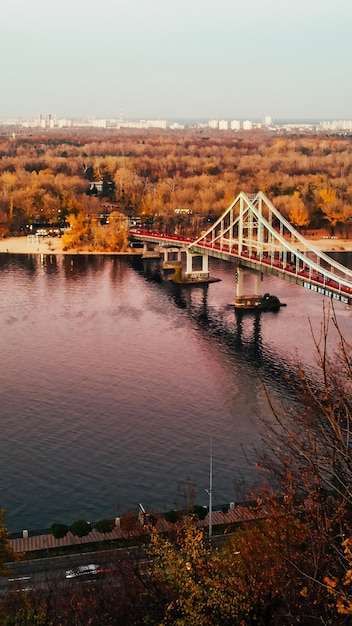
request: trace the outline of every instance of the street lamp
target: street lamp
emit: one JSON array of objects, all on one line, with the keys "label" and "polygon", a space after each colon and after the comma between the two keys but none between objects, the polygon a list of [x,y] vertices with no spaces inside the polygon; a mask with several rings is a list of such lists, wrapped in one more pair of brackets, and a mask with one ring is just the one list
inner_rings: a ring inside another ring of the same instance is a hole
[{"label": "street lamp", "polygon": [[210,454],[210,458],[209,479],[209,489],[206,489],[206,492],[209,496],[209,510],[208,517],[209,529],[208,534],[210,539],[212,536],[212,489],[213,475],[212,477],[213,471],[213,463],[212,442],[212,438],[211,436]]}]

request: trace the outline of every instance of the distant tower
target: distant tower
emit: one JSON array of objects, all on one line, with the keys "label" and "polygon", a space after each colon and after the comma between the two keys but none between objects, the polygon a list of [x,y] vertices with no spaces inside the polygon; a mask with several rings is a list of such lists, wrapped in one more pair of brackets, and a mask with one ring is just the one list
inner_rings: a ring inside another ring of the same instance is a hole
[{"label": "distant tower", "polygon": [[268,115],[264,117],[263,122],[264,126],[271,126],[273,123],[273,117]]}]

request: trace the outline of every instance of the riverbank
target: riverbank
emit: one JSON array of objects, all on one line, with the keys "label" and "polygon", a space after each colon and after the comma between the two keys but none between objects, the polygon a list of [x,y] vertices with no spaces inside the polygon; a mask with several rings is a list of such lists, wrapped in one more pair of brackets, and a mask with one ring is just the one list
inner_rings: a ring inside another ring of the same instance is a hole
[{"label": "riverbank", "polygon": [[[89,247],[85,248],[66,250],[63,249],[61,237],[12,237],[10,238],[0,239],[0,253],[23,254],[41,254],[50,255],[65,254],[69,255],[76,254],[103,255],[118,254],[126,254],[126,252],[122,253],[98,251],[92,251]],[[307,237],[307,241],[319,250],[325,252],[352,252],[352,239],[332,238],[326,237],[314,239],[316,238]],[[127,254],[141,254],[141,250],[129,248]]]},{"label": "riverbank", "polygon": [[141,254],[141,250],[129,248],[127,253],[98,251],[92,251],[88,246],[85,248],[65,250],[63,248],[61,237],[24,237],[11,237],[0,240],[0,253],[19,254],[60,255],[85,254],[94,255],[129,254]]}]

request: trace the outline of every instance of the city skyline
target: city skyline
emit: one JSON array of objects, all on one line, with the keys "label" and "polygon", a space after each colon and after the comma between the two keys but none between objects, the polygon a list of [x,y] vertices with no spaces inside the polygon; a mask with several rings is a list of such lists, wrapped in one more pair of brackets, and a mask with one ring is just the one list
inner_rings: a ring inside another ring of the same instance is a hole
[{"label": "city skyline", "polygon": [[352,88],[348,80],[351,57],[349,42],[349,19],[352,15],[352,5],[346,0],[305,2],[289,0],[285,3],[274,0],[248,0],[245,5],[237,1],[221,0],[215,5],[194,0],[181,0],[173,7],[161,0],[102,0],[98,6],[90,0],[63,0],[49,4],[41,0],[6,0],[2,12],[1,68],[2,84],[0,103],[0,117],[37,117],[40,112],[59,112],[62,117],[83,117],[139,119],[261,119],[267,114],[276,119],[351,119]]}]

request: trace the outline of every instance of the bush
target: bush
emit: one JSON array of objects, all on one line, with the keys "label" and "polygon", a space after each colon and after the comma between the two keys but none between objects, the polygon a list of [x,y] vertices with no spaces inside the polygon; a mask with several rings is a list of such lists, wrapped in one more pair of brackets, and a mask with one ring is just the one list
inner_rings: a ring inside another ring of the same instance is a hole
[{"label": "bush", "polygon": [[106,519],[102,519],[96,523],[95,528],[96,531],[103,534],[108,533],[112,531],[115,525],[114,521],[112,520]]},{"label": "bush", "polygon": [[181,518],[181,514],[180,511],[175,510],[172,510],[165,512],[164,515],[165,520],[171,523],[175,523]]},{"label": "bush", "polygon": [[51,527],[51,533],[54,537],[56,539],[60,539],[66,536],[68,532],[69,528],[66,524],[58,523],[54,523]]},{"label": "bush", "polygon": [[76,536],[81,537],[88,535],[91,530],[91,527],[89,523],[83,520],[77,520],[71,525],[70,530],[72,534]]},{"label": "bush", "polygon": [[196,516],[200,520],[204,520],[207,514],[208,510],[206,506],[198,505],[194,505],[192,509],[192,514]]}]

